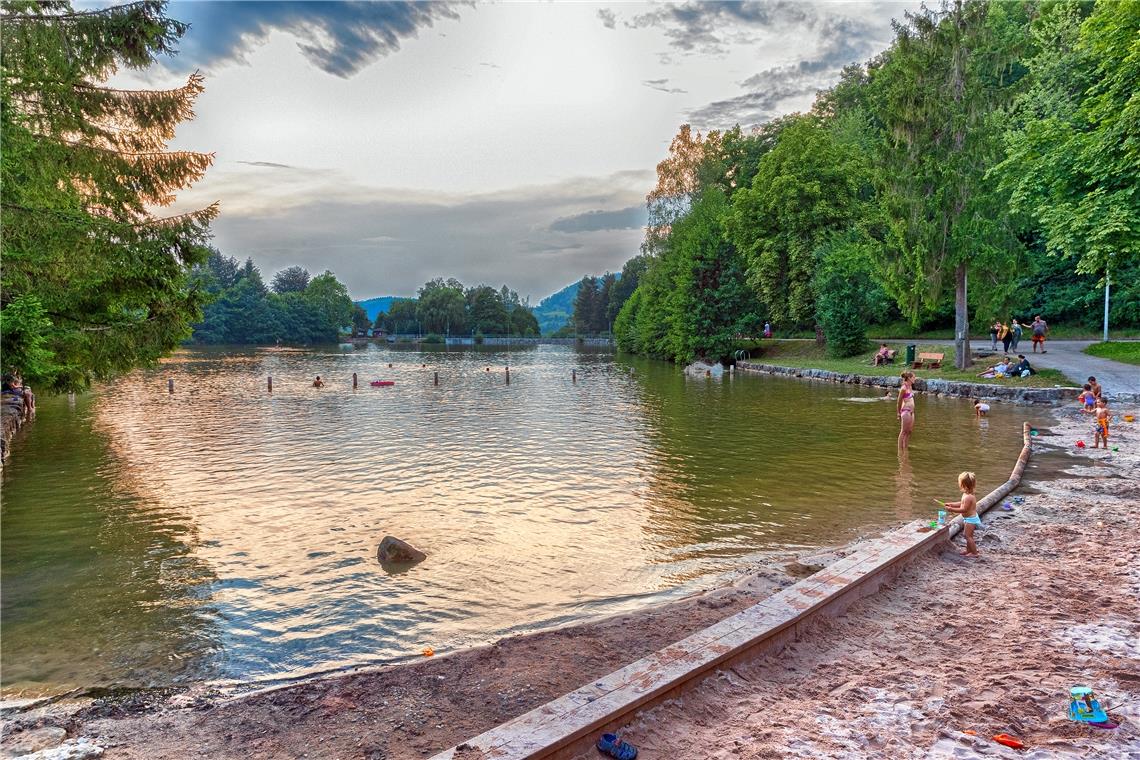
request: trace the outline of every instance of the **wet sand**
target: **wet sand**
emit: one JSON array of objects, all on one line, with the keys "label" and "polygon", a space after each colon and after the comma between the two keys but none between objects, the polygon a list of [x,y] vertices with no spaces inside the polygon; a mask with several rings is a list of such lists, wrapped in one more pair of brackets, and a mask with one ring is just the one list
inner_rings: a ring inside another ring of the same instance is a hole
[{"label": "wet sand", "polygon": [[[991,511],[979,543],[983,557],[969,560],[949,551],[921,558],[884,591],[853,606],[844,617],[823,622],[782,654],[714,675],[695,690],[638,717],[622,733],[646,758],[899,757],[1014,756],[988,738],[1001,731],[1019,736],[1032,748],[1026,757],[1140,757],[1140,702],[1112,711],[1125,722],[1117,732],[1101,732],[1070,723],[1064,713],[1069,685],[1093,685],[1109,705],[1140,698],[1140,540],[1133,529],[1140,500],[1140,427],[1117,422],[1113,443],[1121,452],[1075,452],[1056,480],[1022,482],[1026,501],[1012,512]],[[315,680],[224,702],[204,688],[164,698],[142,695],[78,705],[56,705],[8,716],[2,749],[9,756],[38,736],[49,744],[85,739],[105,749],[104,758],[363,758],[387,760],[428,757],[753,604],[796,577],[772,569],[732,586],[661,607],[558,630],[516,637],[485,647],[415,663]],[[1050,442],[1067,443],[1085,435],[1088,419],[1063,413]]]}]

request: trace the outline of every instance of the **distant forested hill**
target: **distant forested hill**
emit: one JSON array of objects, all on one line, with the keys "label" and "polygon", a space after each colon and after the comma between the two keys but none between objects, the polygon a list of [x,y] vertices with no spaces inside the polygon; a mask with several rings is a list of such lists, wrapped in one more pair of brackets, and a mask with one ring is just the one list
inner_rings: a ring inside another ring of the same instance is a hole
[{"label": "distant forested hill", "polygon": [[406,300],[406,297],[394,296],[383,296],[355,302],[358,305],[365,309],[370,320],[374,322],[378,314],[388,312],[393,302],[399,300]]},{"label": "distant forested hill", "polygon": [[[569,322],[573,314],[575,301],[580,283],[580,281],[576,281],[555,293],[545,298],[532,310],[539,323],[542,334],[548,335],[558,330]],[[617,276],[620,280],[620,272]]]}]

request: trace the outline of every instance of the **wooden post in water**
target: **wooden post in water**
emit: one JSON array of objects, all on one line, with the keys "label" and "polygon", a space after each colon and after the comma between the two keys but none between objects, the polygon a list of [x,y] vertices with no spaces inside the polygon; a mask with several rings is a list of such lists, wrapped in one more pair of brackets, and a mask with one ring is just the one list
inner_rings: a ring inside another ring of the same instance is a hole
[{"label": "wooden post in water", "polygon": [[357,389],[358,383],[358,377],[357,373],[354,372],[352,375],[352,385],[354,390]]},{"label": "wooden post in water", "polygon": [[576,384],[576,369],[572,369],[572,382]]},{"label": "wooden post in water", "polygon": [[273,383],[272,376],[268,376],[267,381],[268,392],[272,394],[273,388]]},{"label": "wooden post in water", "polygon": [[510,366],[506,367],[506,384],[509,385],[510,383],[510,372],[509,367]]},{"label": "wooden post in water", "polygon": [[437,370],[435,373],[434,371],[434,385],[437,386],[439,385],[439,381],[438,372]]},{"label": "wooden post in water", "polygon": [[171,379],[168,379],[168,392],[171,394],[175,393],[174,392],[174,382],[173,378],[169,378]]}]

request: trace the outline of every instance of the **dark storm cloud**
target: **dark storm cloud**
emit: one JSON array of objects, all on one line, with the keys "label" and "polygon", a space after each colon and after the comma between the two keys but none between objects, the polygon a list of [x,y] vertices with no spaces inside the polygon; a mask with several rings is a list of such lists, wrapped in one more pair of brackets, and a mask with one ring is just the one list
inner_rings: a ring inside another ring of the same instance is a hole
[{"label": "dark storm cloud", "polygon": [[607,177],[581,179],[484,195],[447,197],[401,190],[378,190],[337,183],[334,177],[317,180],[300,169],[278,186],[294,188],[271,205],[244,209],[239,199],[251,198],[250,185],[259,181],[256,174],[238,173],[216,183],[210,190],[228,209],[212,226],[219,249],[240,259],[250,255],[267,274],[297,263],[313,271],[333,270],[357,298],[381,295],[412,295],[421,284],[437,276],[455,277],[467,284],[507,284],[536,301],[591,272],[620,269],[622,263],[639,252],[645,215],[641,200],[652,182],[653,172],[620,173]]},{"label": "dark storm cloud", "polygon": [[735,97],[713,102],[690,113],[689,117],[693,124],[705,128],[723,128],[738,124],[753,127],[787,111],[784,104],[790,99],[812,94],[831,85],[843,67],[849,64],[863,61],[888,44],[883,31],[863,20],[850,18],[829,18],[819,23],[816,30],[818,51],[815,55],[792,64],[771,68],[746,78],[740,85],[749,91]]},{"label": "dark storm cloud", "polygon": [[574,233],[590,231],[639,229],[644,227],[647,223],[647,209],[643,204],[613,211],[594,210],[572,216],[560,218],[549,226],[550,231]]},{"label": "dark storm cloud", "polygon": [[308,60],[327,73],[346,78],[382,57],[399,50],[402,39],[416,36],[421,29],[431,27],[438,19],[458,19],[457,6],[468,3],[440,2],[250,2],[245,0],[237,2],[174,2],[169,9],[170,17],[189,22],[192,28],[181,41],[181,53],[175,62],[200,68],[222,60],[242,60],[245,53],[262,42],[275,30],[288,32],[300,39],[299,46]]},{"label": "dark storm cloud", "polygon": [[670,94],[683,94],[688,92],[684,89],[675,87],[668,87],[669,80],[666,77],[661,79],[643,80],[642,85],[652,89]]}]

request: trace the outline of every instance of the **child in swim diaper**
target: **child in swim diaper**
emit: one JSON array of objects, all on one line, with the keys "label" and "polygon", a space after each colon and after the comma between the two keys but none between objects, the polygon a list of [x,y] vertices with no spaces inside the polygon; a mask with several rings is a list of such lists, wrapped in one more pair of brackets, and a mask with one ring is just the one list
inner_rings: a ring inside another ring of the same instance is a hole
[{"label": "child in swim diaper", "polygon": [[964,556],[977,557],[979,553],[974,540],[974,531],[982,525],[977,513],[977,504],[975,495],[976,479],[974,472],[965,471],[958,476],[958,484],[963,496],[959,502],[948,502],[944,505],[948,511],[963,515],[964,531],[966,539],[966,549],[959,553]]}]

